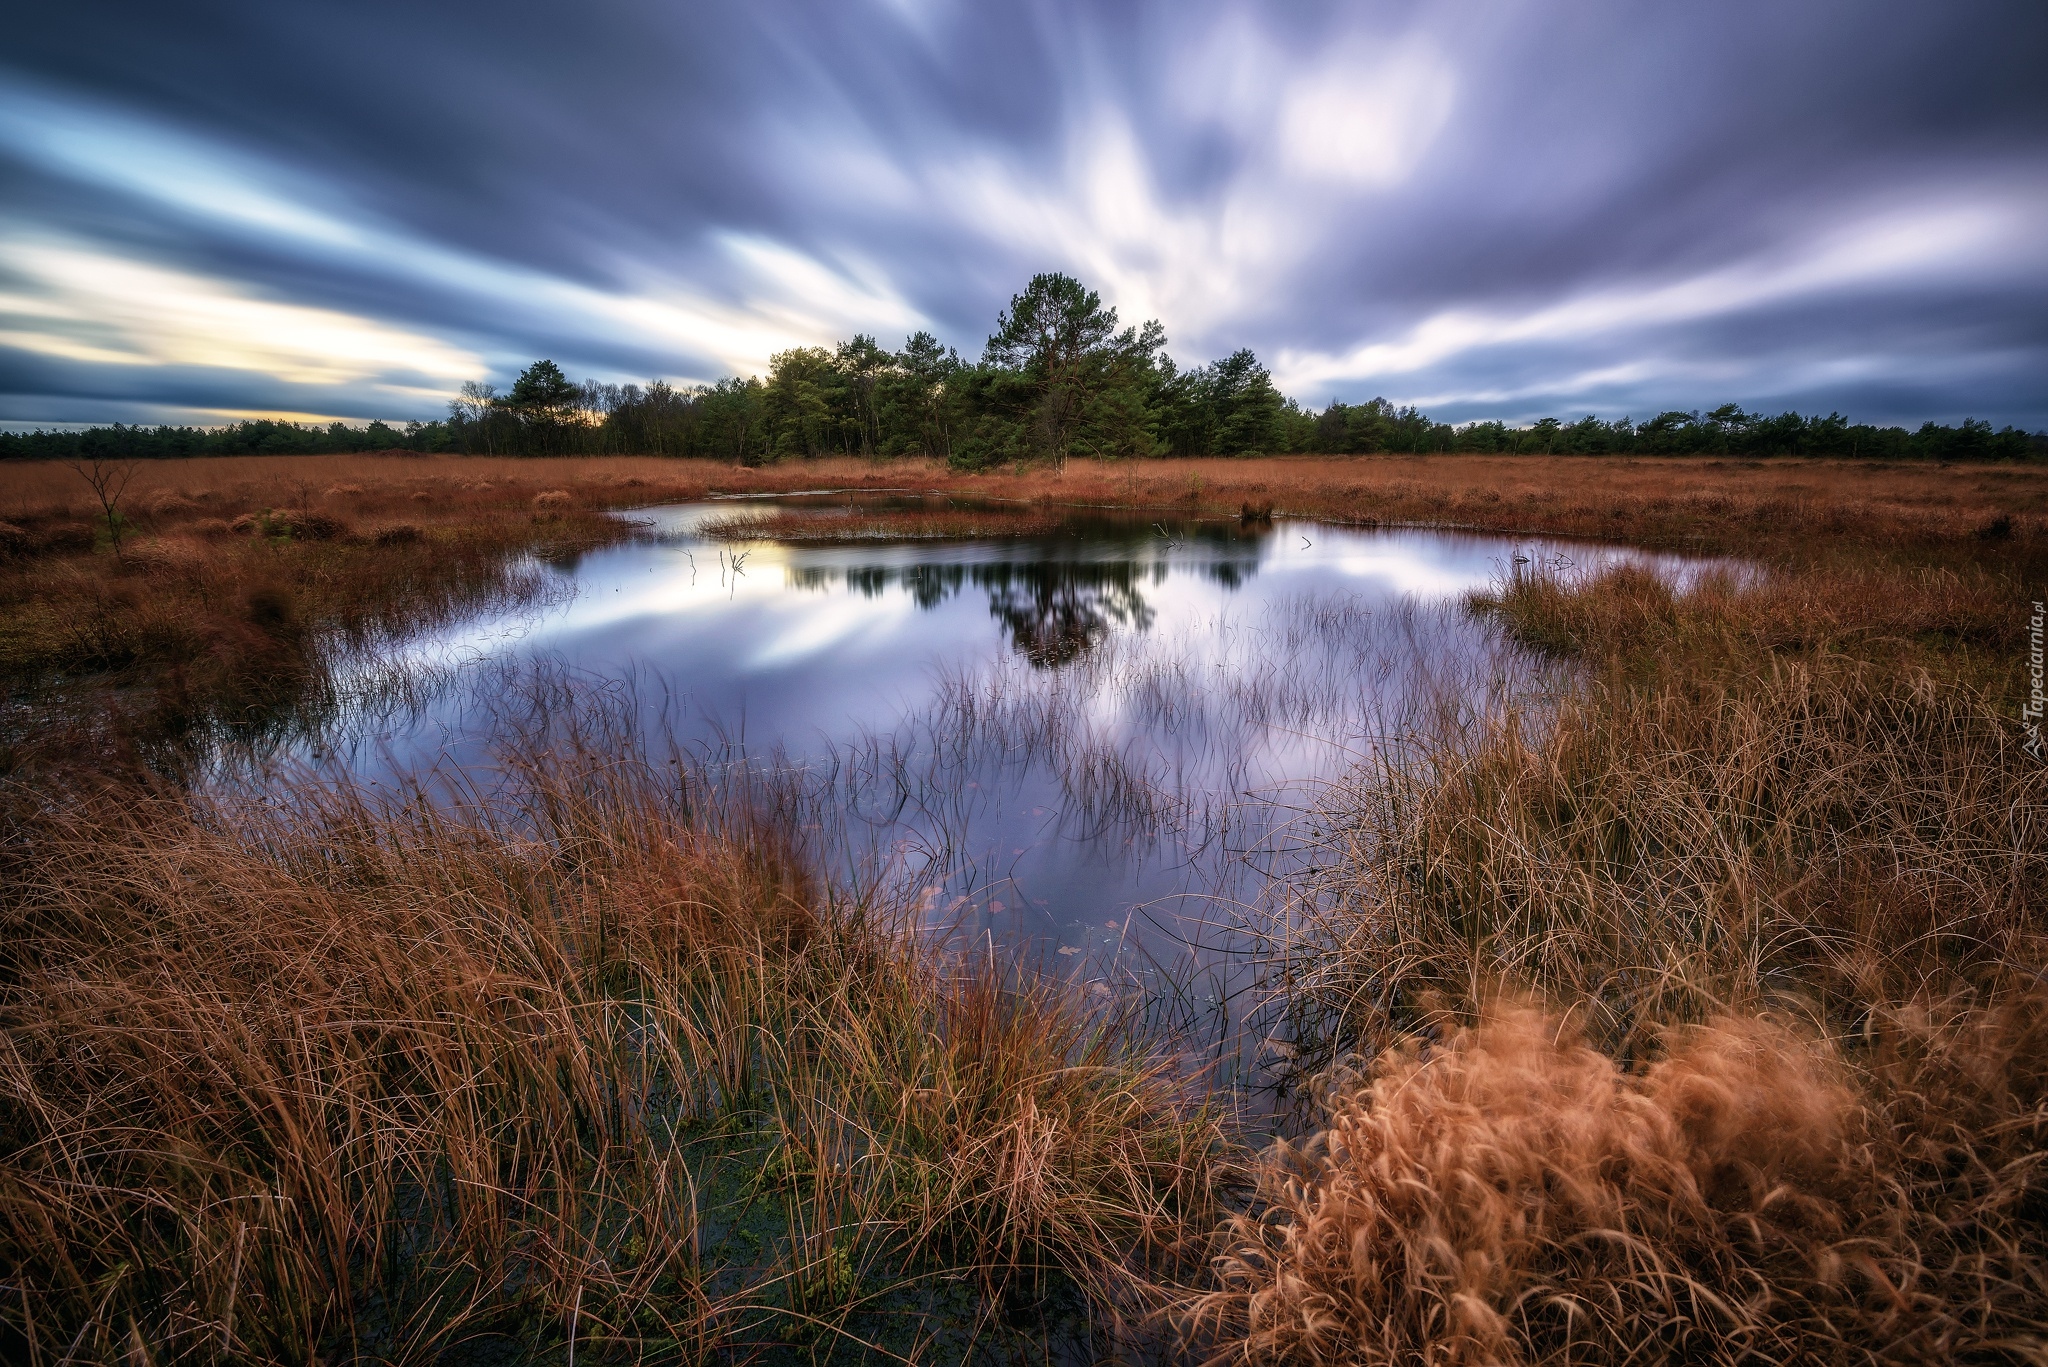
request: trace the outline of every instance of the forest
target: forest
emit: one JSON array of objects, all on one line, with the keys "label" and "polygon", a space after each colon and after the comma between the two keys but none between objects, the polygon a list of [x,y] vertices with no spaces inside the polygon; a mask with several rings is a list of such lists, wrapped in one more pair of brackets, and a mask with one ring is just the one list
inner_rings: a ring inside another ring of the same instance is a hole
[{"label": "forest", "polygon": [[1157,456],[1244,456],[1264,454],[1511,453],[1570,455],[1802,455],[1881,460],[2016,460],[2048,458],[2048,434],[1966,418],[1958,427],[1927,422],[1916,430],[1851,422],[1841,414],[1764,416],[1729,402],[1709,411],[1667,411],[1646,419],[1546,418],[1523,427],[1490,420],[1453,425],[1381,398],[1312,410],[1282,395],[1251,349],[1184,370],[1169,356],[1160,323],[1120,327],[1116,310],[1071,276],[1046,272],[1013,298],[975,362],[921,330],[892,353],[871,336],[776,353],[767,374],[688,386],[574,381],[552,360],[535,361],[504,393],[488,382],[467,382],[442,421],[358,426],[253,419],[217,428],[115,425],[81,430],[0,433],[0,459],[154,458],[204,455],[345,453],[380,450],[515,456],[640,454],[724,459],[748,466],[824,456],[926,457],[962,470]]}]

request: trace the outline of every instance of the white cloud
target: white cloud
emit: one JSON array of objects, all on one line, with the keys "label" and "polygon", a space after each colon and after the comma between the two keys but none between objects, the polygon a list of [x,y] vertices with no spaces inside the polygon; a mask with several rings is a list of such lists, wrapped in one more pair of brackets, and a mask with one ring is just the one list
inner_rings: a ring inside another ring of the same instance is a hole
[{"label": "white cloud", "polygon": [[1363,49],[1330,60],[1288,85],[1275,130],[1280,158],[1300,177],[1366,187],[1398,186],[1413,173],[1445,124],[1455,104],[1455,78],[1448,66],[1425,45],[1407,42],[1381,55]]},{"label": "white cloud", "polygon": [[311,204],[318,194],[313,184],[138,120],[17,89],[0,89],[0,141],[50,172],[124,191],[195,215],[235,223],[255,231],[338,247],[363,247],[361,232]]},{"label": "white cloud", "polygon": [[1186,128],[1207,127],[1234,150],[1234,168],[1218,183],[1176,195],[1122,83],[1101,73],[1079,82],[1067,102],[1063,142],[1050,165],[1027,153],[995,153],[981,143],[945,135],[904,146],[879,147],[866,127],[788,125],[778,160],[805,167],[804,182],[823,185],[878,215],[922,212],[944,219],[960,239],[998,243],[1043,269],[1066,269],[1101,291],[1129,323],[1158,316],[1176,339],[1200,342],[1289,292],[1299,274],[1326,257],[1351,208],[1415,177],[1457,104],[1458,75],[1433,44],[1419,37],[1350,40],[1313,53],[1284,50],[1250,19],[1238,15],[1196,35],[1171,56],[1164,84]]},{"label": "white cloud", "polygon": [[401,372],[454,382],[484,374],[479,357],[432,337],[343,312],[263,299],[230,283],[121,257],[84,244],[16,239],[0,242],[0,257],[20,283],[0,298],[0,335],[11,346],[67,359],[120,365],[212,367],[265,373],[292,383],[314,385],[348,384]]},{"label": "white cloud", "polygon": [[1019,175],[1015,167],[986,158],[932,170],[935,202],[951,205],[963,224],[1080,276],[1121,309],[1127,322],[1161,316],[1174,328],[1200,332],[1244,308],[1264,280],[1299,249],[1299,233],[1264,195],[1233,192],[1210,204],[1177,205],[1163,197],[1136,137],[1120,113],[1105,107],[1072,133],[1059,184],[1047,185]]},{"label": "white cloud", "polygon": [[[377,276],[407,278],[427,288],[470,295],[480,323],[520,322],[563,340],[671,348],[713,361],[714,373],[764,371],[772,354],[791,346],[827,344],[856,330],[916,328],[923,319],[871,267],[822,261],[763,236],[733,233],[712,239],[735,298],[723,301],[645,267],[629,288],[603,289],[432,243],[333,201],[321,206],[293,174],[123,117],[17,92],[0,94],[0,140],[56,172]],[[0,265],[39,283],[31,294],[10,299],[5,342],[40,353],[93,363],[185,363],[264,371],[295,382],[316,383],[363,378],[360,362],[382,354],[392,367],[463,379],[482,374],[482,362],[466,350],[409,329],[322,309],[267,303],[243,287],[144,263],[117,249],[84,244],[31,246],[26,232],[0,242]]]}]

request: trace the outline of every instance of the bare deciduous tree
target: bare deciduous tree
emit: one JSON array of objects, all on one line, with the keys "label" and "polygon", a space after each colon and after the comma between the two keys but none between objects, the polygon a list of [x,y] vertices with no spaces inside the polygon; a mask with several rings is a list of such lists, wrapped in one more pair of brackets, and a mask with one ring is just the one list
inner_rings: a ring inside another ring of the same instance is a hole
[{"label": "bare deciduous tree", "polygon": [[490,422],[498,401],[496,386],[490,383],[471,380],[463,382],[459,398],[450,402],[452,415],[477,426],[484,436],[488,454],[494,455]]},{"label": "bare deciduous tree", "polygon": [[68,461],[65,465],[87,483],[101,506],[110,541],[117,556],[121,553],[121,542],[124,530],[124,522],[120,510],[120,503],[138,467],[136,461],[90,457]]}]

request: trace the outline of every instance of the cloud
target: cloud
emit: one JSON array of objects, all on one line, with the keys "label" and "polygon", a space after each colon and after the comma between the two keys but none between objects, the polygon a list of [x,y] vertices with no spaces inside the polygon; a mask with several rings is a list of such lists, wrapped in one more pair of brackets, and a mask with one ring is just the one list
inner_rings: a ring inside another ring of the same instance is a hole
[{"label": "cloud", "polygon": [[1687,407],[1787,393],[1823,406],[2048,424],[2048,261],[2029,238],[2048,184],[2048,101],[2028,56],[2048,40],[2048,15],[1987,1],[1661,6],[1589,0],[1566,13],[1528,0],[1266,6],[1240,0],[968,6],[949,0],[673,5],[624,0],[566,24],[525,22],[467,0],[436,6],[221,3],[195,15],[124,0],[25,12],[0,69],[0,412],[57,421],[128,396],[164,407],[437,414],[436,387],[483,369],[502,381],[537,355],[605,379],[759,372],[778,349],[929,328],[970,354],[1032,271],[1066,269],[1099,289],[1129,323],[1158,316],[1184,361],[1253,346],[1298,397],[1429,401],[1451,416]]},{"label": "cloud", "polygon": [[[93,184],[148,206],[228,229],[254,242],[312,255],[332,271],[377,275],[458,299],[469,317],[515,323],[562,342],[630,336],[642,350],[666,350],[674,360],[717,374],[765,369],[772,353],[793,345],[827,344],[856,330],[913,328],[922,321],[872,270],[823,263],[757,233],[711,233],[725,260],[723,301],[646,269],[627,287],[606,289],[421,239],[338,200],[315,205],[297,174],[101,111],[18,94],[0,103],[0,142],[29,155],[52,174]],[[411,331],[337,313],[250,298],[230,285],[119,255],[112,247],[39,243],[25,233],[0,242],[0,264],[28,283],[6,301],[8,321],[0,344],[89,364],[185,363],[264,372],[293,383],[340,383],[365,377],[362,361],[379,357],[423,376],[459,380],[485,373],[475,352]]]},{"label": "cloud", "polygon": [[93,364],[132,366],[193,366],[262,373],[294,385],[342,385],[374,377],[411,400],[486,372],[479,357],[435,338],[333,310],[258,298],[228,283],[112,255],[85,245],[17,238],[0,241],[0,255],[18,284],[0,295],[0,343],[35,353]]},{"label": "cloud", "polygon": [[[1968,282],[1993,283],[2015,267],[2035,273],[2048,269],[2048,249],[2036,228],[2048,206],[2048,193],[2002,193],[1998,188],[1934,186],[1913,197],[1927,205],[1872,213],[1791,250],[1766,253],[1681,277],[1608,283],[1513,313],[1454,305],[1424,318],[1393,339],[1367,341],[1341,353],[1282,350],[1274,367],[1277,382],[1296,391],[1318,393],[1349,383],[1376,384],[1405,377],[1492,348],[1669,331],[1701,320],[1785,306],[1803,298],[1863,289],[1895,291]],[[1597,389],[1621,379],[1640,380],[1655,371],[1639,359],[1617,367],[1553,379],[1551,389]],[[1436,403],[1459,402],[1462,395],[1436,394]],[[1495,396],[1482,388],[1468,397],[1491,401]]]},{"label": "cloud", "polygon": [[1300,177],[1368,187],[1400,184],[1416,170],[1449,117],[1455,104],[1456,78],[1442,59],[1424,43],[1410,43],[1388,55],[1361,49],[1307,70],[1286,86],[1277,131],[1278,155]]},{"label": "cloud", "polygon": [[942,221],[967,254],[995,251],[1037,269],[1064,269],[1098,287],[1129,323],[1158,316],[1175,335],[1203,341],[1288,291],[1342,230],[1342,212],[1413,177],[1456,105],[1457,75],[1431,42],[1417,36],[1376,43],[1356,41],[1310,56],[1285,51],[1251,25],[1237,24],[1172,58],[1165,81],[1187,119],[1225,132],[1236,153],[1230,173],[1211,184],[1177,188],[1167,145],[1145,136],[1126,92],[1111,78],[1082,79],[1060,93],[1060,140],[1050,158],[1040,146],[1008,147],[943,136],[882,149],[866,127],[784,129],[781,156],[805,168],[807,181],[833,184],[874,212],[920,212]]}]

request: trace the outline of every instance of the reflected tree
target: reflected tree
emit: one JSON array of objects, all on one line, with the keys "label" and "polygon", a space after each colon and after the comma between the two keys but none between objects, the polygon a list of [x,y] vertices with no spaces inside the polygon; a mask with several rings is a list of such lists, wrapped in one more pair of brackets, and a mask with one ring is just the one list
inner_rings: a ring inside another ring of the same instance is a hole
[{"label": "reflected tree", "polygon": [[991,614],[1002,624],[1014,648],[1035,666],[1058,667],[1079,657],[1107,635],[1113,626],[1144,631],[1155,616],[1140,589],[1141,567],[1131,564],[1038,563],[978,567],[974,578],[988,589]]},{"label": "reflected tree", "polygon": [[[865,598],[877,598],[901,588],[921,610],[933,610],[970,587],[987,592],[990,615],[999,622],[1012,647],[1034,665],[1051,668],[1074,661],[1117,629],[1146,631],[1156,615],[1145,595],[1145,584],[1163,584],[1171,571],[1164,561],[1136,556],[1118,561],[1046,560],[892,566],[809,567],[792,570],[792,581],[808,589],[824,589],[836,583]],[[1200,566],[1198,572],[1227,589],[1236,590],[1257,574],[1256,549],[1243,543],[1224,558]]]}]

